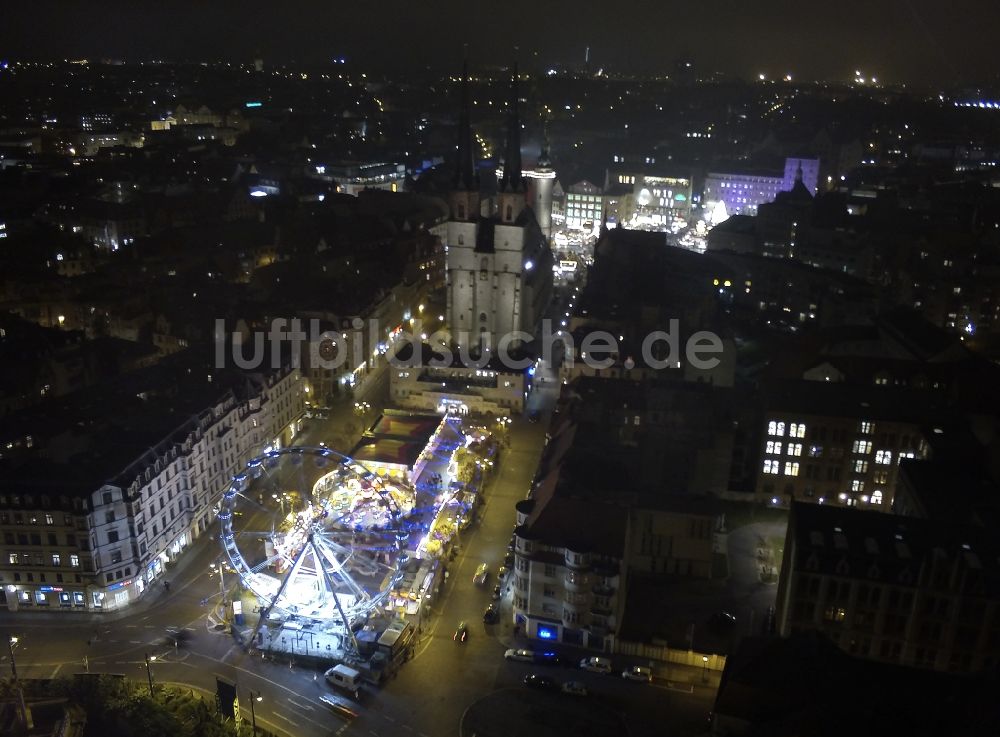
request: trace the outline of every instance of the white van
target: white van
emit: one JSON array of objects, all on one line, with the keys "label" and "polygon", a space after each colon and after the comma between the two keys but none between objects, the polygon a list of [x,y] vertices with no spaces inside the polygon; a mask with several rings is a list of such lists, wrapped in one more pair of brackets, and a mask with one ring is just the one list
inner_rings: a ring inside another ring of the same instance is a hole
[{"label": "white van", "polygon": [[335,687],[342,689],[351,693],[357,698],[358,697],[361,684],[361,676],[360,672],[350,667],[343,664],[339,664],[326,671],[325,676],[328,683]]}]

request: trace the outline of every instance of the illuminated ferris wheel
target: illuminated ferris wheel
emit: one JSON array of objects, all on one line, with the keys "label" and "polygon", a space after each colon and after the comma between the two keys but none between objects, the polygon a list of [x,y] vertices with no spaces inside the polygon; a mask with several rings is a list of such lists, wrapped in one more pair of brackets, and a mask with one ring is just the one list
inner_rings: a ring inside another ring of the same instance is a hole
[{"label": "illuminated ferris wheel", "polygon": [[293,447],[265,453],[249,462],[245,472],[234,478],[222,499],[219,510],[222,547],[245,587],[254,593],[261,602],[262,619],[306,619],[326,627],[350,629],[377,608],[384,607],[394,586],[400,581],[408,537],[403,521],[413,510],[415,495],[409,484],[384,479],[351,458],[326,448]]}]

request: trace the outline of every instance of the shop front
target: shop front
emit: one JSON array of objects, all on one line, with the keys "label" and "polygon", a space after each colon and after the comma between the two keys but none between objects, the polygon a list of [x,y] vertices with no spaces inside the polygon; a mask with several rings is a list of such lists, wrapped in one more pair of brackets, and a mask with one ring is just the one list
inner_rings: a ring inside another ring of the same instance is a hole
[{"label": "shop front", "polygon": [[16,585],[8,585],[4,591],[4,601],[9,611],[30,610],[86,610],[86,601],[85,592],[81,590],[59,586],[45,585],[34,587],[27,587]]}]

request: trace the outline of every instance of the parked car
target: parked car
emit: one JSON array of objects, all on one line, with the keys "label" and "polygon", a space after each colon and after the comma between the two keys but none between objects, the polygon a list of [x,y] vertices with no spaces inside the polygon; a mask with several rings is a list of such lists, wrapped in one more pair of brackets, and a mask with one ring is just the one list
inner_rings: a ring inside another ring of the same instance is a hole
[{"label": "parked car", "polygon": [[500,612],[497,602],[491,602],[486,609],[483,616],[483,620],[485,624],[496,624],[499,620]]},{"label": "parked car", "polygon": [[513,568],[514,563],[515,561],[515,557],[513,552],[508,552],[504,558],[504,565],[508,568]]},{"label": "parked car", "polygon": [[562,684],[561,690],[564,693],[577,696],[588,696],[588,691],[585,685],[578,681],[569,681]]},{"label": "parked car", "polygon": [[477,585],[483,585],[487,580],[489,573],[487,564],[484,562],[479,565],[476,570],[472,581]]},{"label": "parked car", "polygon": [[468,636],[468,627],[466,621],[461,621],[457,627],[453,636],[453,640],[457,642],[465,642]]},{"label": "parked car", "polygon": [[610,674],[612,671],[611,661],[607,658],[596,656],[584,658],[578,664],[581,669],[596,673],[605,674]]},{"label": "parked car", "polygon": [[502,593],[502,583],[497,583],[494,588],[492,594],[492,598],[495,600],[500,600]]},{"label": "parked car", "polygon": [[523,683],[526,687],[547,690],[551,690],[555,688],[556,684],[555,680],[550,677],[536,674],[529,674],[524,677]]},{"label": "parked car", "polygon": [[652,672],[649,667],[641,666],[634,666],[621,672],[621,674],[624,679],[635,681],[648,683],[652,681]]},{"label": "parked car", "polygon": [[563,661],[557,653],[552,651],[547,651],[545,652],[536,652],[534,660],[537,663],[543,665],[560,665]]},{"label": "parked car", "polygon": [[534,652],[527,649],[507,649],[504,654],[504,659],[521,662],[534,662]]},{"label": "parked car", "polygon": [[503,565],[498,569],[497,574],[498,582],[503,582],[510,569],[507,566]]}]

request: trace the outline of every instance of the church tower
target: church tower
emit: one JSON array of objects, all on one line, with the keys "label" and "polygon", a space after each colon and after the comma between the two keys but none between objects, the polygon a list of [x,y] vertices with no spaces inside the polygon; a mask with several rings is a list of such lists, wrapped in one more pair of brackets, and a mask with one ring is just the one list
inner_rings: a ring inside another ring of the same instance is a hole
[{"label": "church tower", "polygon": [[[503,336],[522,331],[531,333],[536,327],[551,296],[552,254],[531,209],[527,205],[527,188],[522,172],[517,67],[512,78],[505,151],[504,172],[499,182],[495,207],[483,207],[474,170],[469,112],[467,70],[463,71],[463,109],[460,117],[458,159],[452,193],[449,198],[451,212],[446,247],[446,260],[449,326],[453,345],[495,351]],[[513,339],[512,346],[521,343],[521,339]]]},{"label": "church tower", "polygon": [[553,190],[556,174],[552,167],[549,152],[549,144],[546,131],[544,135],[541,151],[534,170],[528,173],[531,180],[531,193],[530,202],[538,223],[547,240],[551,238],[552,224],[552,206]]}]

